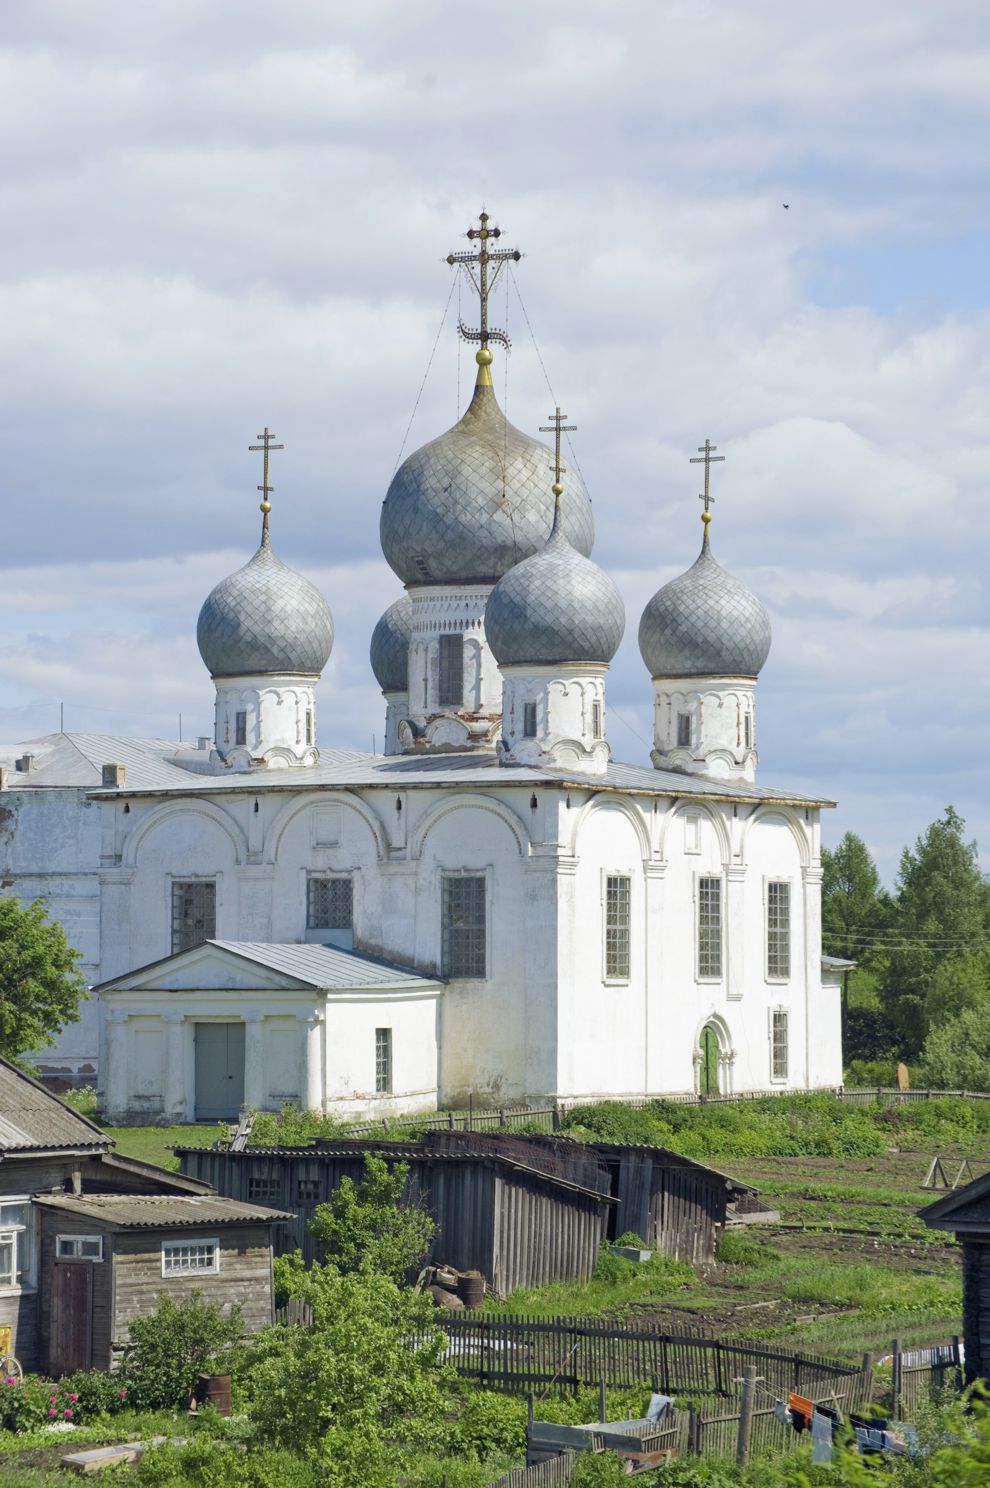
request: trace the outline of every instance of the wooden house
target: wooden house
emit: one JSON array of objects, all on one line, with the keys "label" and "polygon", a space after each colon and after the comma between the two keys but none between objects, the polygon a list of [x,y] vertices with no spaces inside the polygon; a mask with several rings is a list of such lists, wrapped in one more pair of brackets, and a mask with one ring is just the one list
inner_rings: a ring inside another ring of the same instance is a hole
[{"label": "wooden house", "polygon": [[178,1298],[194,1287],[212,1300],[243,1303],[246,1328],[251,1331],[272,1320],[271,1228],[287,1216],[256,1205],[238,1204],[217,1196],[207,1183],[115,1154],[107,1134],[7,1061],[0,1059],[0,1353],[13,1353],[25,1369],[61,1374],[88,1367],[110,1368],[126,1344],[130,1320],[154,1310],[163,1292]]},{"label": "wooden house", "polygon": [[306,1147],[249,1147],[242,1151],[177,1147],[185,1174],[205,1180],[232,1199],[293,1209],[296,1217],[277,1231],[276,1244],[280,1252],[301,1248],[308,1263],[315,1255],[308,1225],[316,1205],[327,1200],[345,1176],[360,1182],[368,1153],[409,1165],[406,1199],[426,1205],[438,1225],[430,1258],[461,1270],[478,1270],[498,1295],[560,1279],[589,1280],[596,1265],[606,1209],[610,1206],[605,1172],[586,1152],[561,1161],[517,1139],[472,1134],[447,1147],[434,1134],[417,1144],[368,1141],[317,1141]]},{"label": "wooden house", "polygon": [[990,1380],[990,1172],[959,1189],[951,1192],[918,1212],[929,1228],[946,1230],[955,1233],[961,1249],[963,1289],[963,1333],[965,1349],[965,1373],[967,1382],[977,1379]]}]

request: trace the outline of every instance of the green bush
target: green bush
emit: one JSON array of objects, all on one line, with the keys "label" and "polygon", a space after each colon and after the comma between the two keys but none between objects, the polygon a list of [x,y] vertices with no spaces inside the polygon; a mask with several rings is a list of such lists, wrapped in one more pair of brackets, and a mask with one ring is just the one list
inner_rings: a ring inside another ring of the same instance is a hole
[{"label": "green bush", "polygon": [[279,1113],[263,1112],[255,1113],[249,1141],[251,1146],[307,1146],[314,1137],[336,1138],[341,1136],[345,1130],[344,1124],[329,1116],[325,1116],[316,1111],[303,1111],[290,1104],[286,1104]]},{"label": "green bush", "polygon": [[767,1244],[746,1233],[735,1230],[727,1230],[721,1236],[716,1253],[716,1258],[720,1263],[744,1266],[757,1269],[765,1269],[775,1266],[779,1259],[778,1254]]},{"label": "green bush", "polygon": [[381,1158],[370,1154],[365,1159],[365,1175],[359,1184],[344,1176],[327,1204],[318,1205],[308,1228],[319,1245],[320,1258],[345,1271],[368,1270],[387,1275],[398,1282],[422,1264],[436,1231],[435,1223],[424,1207],[402,1199],[409,1171],[407,1163],[388,1164]]},{"label": "green bush", "polygon": [[892,1060],[853,1058],[845,1068],[843,1076],[844,1085],[849,1088],[877,1087],[890,1088],[897,1085],[897,1062]]},{"label": "green bush", "polygon": [[291,1452],[253,1446],[246,1452],[226,1443],[219,1442],[204,1432],[183,1446],[164,1445],[149,1449],[139,1465],[127,1474],[127,1481],[139,1488],[318,1488],[320,1480],[313,1464]]},{"label": "green bush", "polygon": [[525,1454],[527,1409],[522,1399],[495,1392],[477,1390],[468,1397],[451,1434],[450,1447],[456,1453],[474,1458],[480,1462],[495,1456],[521,1457]]},{"label": "green bush", "polygon": [[167,1294],[161,1293],[156,1311],[149,1316],[133,1320],[130,1325],[130,1347],[121,1383],[129,1390],[132,1404],[145,1409],[178,1408],[184,1405],[194,1386],[198,1373],[228,1373],[233,1366],[242,1329],[240,1307],[225,1311],[222,1305],[205,1301],[197,1290],[177,1302]]},{"label": "green bush", "polygon": [[285,1307],[291,1297],[298,1295],[303,1289],[306,1269],[301,1248],[295,1251],[273,1258],[273,1281],[274,1303],[276,1308]]}]

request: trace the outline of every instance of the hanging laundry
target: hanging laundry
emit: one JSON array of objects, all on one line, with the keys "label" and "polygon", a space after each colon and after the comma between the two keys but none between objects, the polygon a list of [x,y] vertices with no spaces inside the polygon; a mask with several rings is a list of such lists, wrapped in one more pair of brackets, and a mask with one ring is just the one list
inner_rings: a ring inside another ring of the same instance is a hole
[{"label": "hanging laundry", "polygon": [[812,1459],[813,1465],[830,1465],[832,1460],[833,1430],[833,1424],[830,1418],[817,1409],[813,1412],[811,1429],[813,1442],[813,1454]]},{"label": "hanging laundry", "polygon": [[792,1423],[796,1431],[801,1432],[811,1428],[813,1414],[815,1408],[813,1402],[791,1391],[788,1397],[788,1403],[792,1418]]},{"label": "hanging laundry", "polygon": [[793,1421],[792,1414],[786,1405],[779,1401],[775,1401],[773,1405],[773,1413],[783,1426],[793,1426]]}]

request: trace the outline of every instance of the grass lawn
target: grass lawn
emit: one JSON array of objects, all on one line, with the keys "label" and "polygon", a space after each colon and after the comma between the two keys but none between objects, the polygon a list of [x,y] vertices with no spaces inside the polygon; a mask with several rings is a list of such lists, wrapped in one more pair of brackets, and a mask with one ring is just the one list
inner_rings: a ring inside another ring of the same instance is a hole
[{"label": "grass lawn", "polygon": [[106,1127],[106,1131],[116,1144],[116,1150],[122,1154],[175,1170],[179,1169],[179,1159],[168,1149],[173,1145],[196,1145],[209,1146],[217,1136],[218,1128],[210,1124],[197,1125],[124,1127]]}]

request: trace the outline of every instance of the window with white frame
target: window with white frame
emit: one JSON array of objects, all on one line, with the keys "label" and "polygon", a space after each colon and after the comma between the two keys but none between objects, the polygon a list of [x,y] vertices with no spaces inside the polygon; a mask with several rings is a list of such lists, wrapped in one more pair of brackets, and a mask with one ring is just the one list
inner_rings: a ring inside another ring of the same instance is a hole
[{"label": "window with white frame", "polygon": [[601,702],[596,700],[592,704],[592,734],[594,739],[599,739],[603,736],[602,717],[602,707]]},{"label": "window with white frame", "polygon": [[720,978],[722,974],[722,882],[720,878],[707,876],[698,878],[697,899],[697,974],[699,978]]},{"label": "window with white frame", "polygon": [[247,710],[238,710],[235,714],[235,745],[246,745],[247,731]]},{"label": "window with white frame", "polygon": [[784,1009],[774,1009],[771,1014],[771,1078],[776,1081],[782,1081],[788,1079],[788,1012]]},{"label": "window with white frame", "polygon": [[610,980],[628,980],[630,976],[630,926],[631,880],[628,875],[610,875],[606,876],[605,911],[605,977]]},{"label": "window with white frame", "polygon": [[392,1028],[377,1028],[375,1035],[376,1071],[376,1094],[390,1094],[392,1090]]},{"label": "window with white frame", "polygon": [[532,738],[536,737],[537,731],[537,705],[533,701],[524,703],[523,735],[527,738]]},{"label": "window with white frame", "polygon": [[216,937],[216,880],[201,879],[185,881],[173,880],[171,887],[172,895],[172,955]]},{"label": "window with white frame", "polygon": [[484,874],[444,874],[442,878],[442,970],[444,976],[454,979],[485,979],[487,971],[486,879]]},{"label": "window with white frame", "polygon": [[171,1277],[215,1273],[219,1272],[219,1241],[215,1239],[183,1239],[162,1242],[162,1277]]},{"label": "window with white frame", "polygon": [[691,743],[691,719],[689,713],[680,712],[677,716],[677,743],[679,747],[690,747]]},{"label": "window with white frame", "polygon": [[307,929],[349,930],[353,928],[353,881],[350,875],[311,876],[307,882]]},{"label": "window with white frame", "polygon": [[33,1285],[35,1259],[33,1210],[29,1198],[25,1196],[4,1198],[0,1205],[0,1289],[26,1288]]},{"label": "window with white frame", "polygon": [[745,747],[748,749],[752,747],[752,716],[748,711],[744,716],[744,735]]},{"label": "window with white frame", "polygon": [[464,648],[463,637],[459,634],[447,634],[439,636],[439,683],[438,704],[442,707],[448,706],[461,707],[464,701]]},{"label": "window with white frame", "polygon": [[56,1259],[61,1260],[85,1260],[98,1262],[103,1260],[103,1237],[99,1235],[56,1235]]},{"label": "window with white frame", "polygon": [[766,920],[767,976],[772,979],[788,979],[790,975],[790,883],[785,881],[768,881],[766,888]]}]

